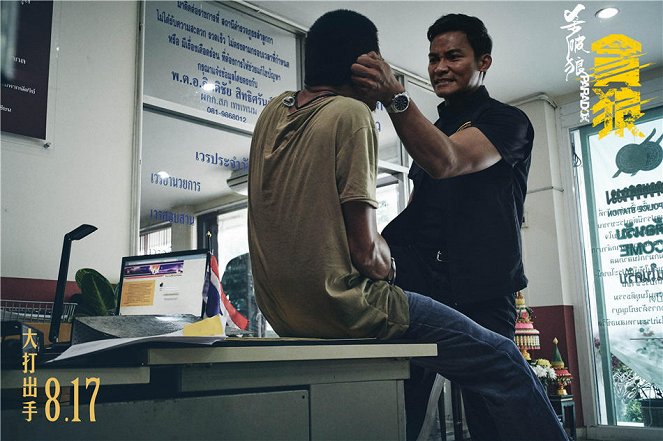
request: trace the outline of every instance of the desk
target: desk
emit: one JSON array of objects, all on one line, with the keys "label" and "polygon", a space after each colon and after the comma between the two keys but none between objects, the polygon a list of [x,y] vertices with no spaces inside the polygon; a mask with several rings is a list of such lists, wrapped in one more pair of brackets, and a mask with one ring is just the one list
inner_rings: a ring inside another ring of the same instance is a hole
[{"label": "desk", "polygon": [[[169,440],[187,439],[254,440],[405,440],[403,382],[409,375],[409,358],[436,355],[435,344],[380,342],[370,340],[332,341],[265,341],[240,339],[209,347],[147,347],[134,350],[137,363],[132,366],[103,366],[113,362],[113,354],[106,353],[101,362],[97,360],[92,366],[38,367],[35,372],[41,388],[50,377],[57,378],[60,385],[70,385],[72,379],[80,378],[79,423],[64,422],[74,415],[74,388],[70,387],[68,403],[63,397],[58,418],[52,423],[46,419],[45,391],[39,388],[38,412],[29,423],[20,409],[26,398],[21,398],[24,375],[22,371],[3,371],[3,381],[2,439]],[[93,407],[83,386],[88,377],[100,377],[101,385]],[[11,394],[20,399],[18,403],[6,405],[5,400]],[[50,403],[50,415],[53,420],[55,403]],[[97,422],[90,422],[91,407]]]}]

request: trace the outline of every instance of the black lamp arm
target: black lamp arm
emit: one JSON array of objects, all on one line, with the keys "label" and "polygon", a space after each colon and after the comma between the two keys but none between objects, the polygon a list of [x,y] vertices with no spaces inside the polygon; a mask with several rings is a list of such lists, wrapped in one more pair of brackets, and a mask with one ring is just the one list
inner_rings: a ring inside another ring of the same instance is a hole
[{"label": "black lamp arm", "polygon": [[98,229],[97,227],[87,224],[83,224],[64,235],[62,251],[54,301],[49,332],[49,339],[51,343],[58,343],[61,322],[61,318],[64,307],[64,298],[71,248],[71,244],[73,240],[80,240]]}]

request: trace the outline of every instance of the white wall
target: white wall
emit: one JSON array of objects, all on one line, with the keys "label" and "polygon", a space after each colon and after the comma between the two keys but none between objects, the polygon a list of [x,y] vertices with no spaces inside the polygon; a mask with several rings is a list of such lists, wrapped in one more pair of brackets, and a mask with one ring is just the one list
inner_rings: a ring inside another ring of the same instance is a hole
[{"label": "white wall", "polygon": [[98,226],[98,231],[72,246],[69,280],[73,280],[75,271],[83,266],[95,268],[114,282],[119,278],[120,257],[130,254],[132,175],[136,80],[136,58],[138,31],[138,3],[127,1],[101,2],[54,2],[52,59],[49,100],[50,117],[48,139],[53,145],[45,150],[42,142],[2,133],[1,180],[1,245],[2,251],[1,276],[57,280],[63,235],[83,222]]},{"label": "white wall", "polygon": [[528,181],[528,192],[525,204],[525,223],[522,230],[524,266],[529,282],[526,294],[528,304],[532,306],[544,306],[570,304],[570,299],[565,295],[567,283],[566,278],[566,232],[564,226],[564,199],[570,196],[561,183],[560,164],[558,157],[556,120],[554,108],[547,100],[537,99],[518,106],[528,115],[534,128],[535,134],[531,166]]}]

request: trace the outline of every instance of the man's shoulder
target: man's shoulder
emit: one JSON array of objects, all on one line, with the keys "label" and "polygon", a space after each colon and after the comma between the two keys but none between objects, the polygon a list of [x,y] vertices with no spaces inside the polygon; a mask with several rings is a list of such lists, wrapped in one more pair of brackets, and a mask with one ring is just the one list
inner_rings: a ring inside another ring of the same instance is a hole
[{"label": "man's shoulder", "polygon": [[491,96],[488,100],[489,104],[489,108],[506,112],[510,112],[523,113],[519,108],[496,99]]},{"label": "man's shoulder", "polygon": [[285,91],[270,100],[266,107],[266,109],[280,106],[285,104],[290,98],[294,99],[296,92],[292,91]]},{"label": "man's shoulder", "polygon": [[514,122],[531,125],[529,118],[525,112],[517,107],[498,100],[491,97],[488,101],[488,104],[484,110],[484,113],[509,119]]},{"label": "man's shoulder", "polygon": [[271,99],[260,114],[259,119],[265,119],[268,115],[273,114],[276,110],[280,108],[281,105],[285,104],[287,97],[294,97],[295,92],[290,91],[286,91]]},{"label": "man's shoulder", "polygon": [[373,117],[369,108],[365,103],[350,97],[342,96],[338,95],[331,98],[324,104],[323,111],[327,116],[337,121],[343,125],[349,125],[353,127],[360,126],[373,126]]},{"label": "man's shoulder", "polygon": [[329,102],[328,108],[329,107],[334,110],[344,112],[351,112],[356,113],[360,115],[370,115],[371,112],[368,106],[364,103],[354,98],[350,97],[339,95],[333,97]]}]

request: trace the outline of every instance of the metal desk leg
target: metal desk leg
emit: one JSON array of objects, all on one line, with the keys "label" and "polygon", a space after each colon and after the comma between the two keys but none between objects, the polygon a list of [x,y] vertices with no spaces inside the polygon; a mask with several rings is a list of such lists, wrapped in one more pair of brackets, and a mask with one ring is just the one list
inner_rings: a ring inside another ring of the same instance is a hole
[{"label": "metal desk leg", "polygon": [[445,389],[443,388],[438,401],[438,411],[440,430],[441,441],[447,441],[446,432],[446,420],[445,397]]},{"label": "metal desk leg", "polygon": [[462,441],[464,439],[463,430],[463,415],[461,395],[461,391],[460,387],[452,382],[451,385],[452,413],[454,432],[454,440],[458,441]]}]

